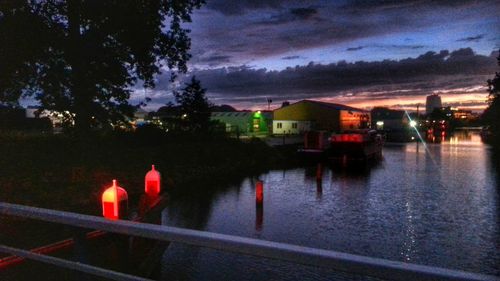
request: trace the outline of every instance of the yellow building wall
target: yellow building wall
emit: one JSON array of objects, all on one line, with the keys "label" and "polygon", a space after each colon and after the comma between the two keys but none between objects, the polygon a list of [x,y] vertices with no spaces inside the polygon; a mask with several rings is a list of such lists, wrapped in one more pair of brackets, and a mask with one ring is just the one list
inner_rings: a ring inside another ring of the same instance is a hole
[{"label": "yellow building wall", "polygon": [[339,110],[337,110],[318,104],[306,102],[299,102],[282,108],[278,109],[274,111],[274,120],[284,120],[307,121],[311,121],[314,123],[312,125],[315,130],[322,130],[335,131],[339,130]]},{"label": "yellow building wall", "polygon": [[370,122],[370,112],[351,110],[341,110],[328,107],[319,103],[310,102],[306,101],[302,101],[276,110],[274,112],[273,120],[277,121],[281,120],[302,121],[312,121],[311,128],[314,130],[324,130],[338,132],[343,130],[365,128]]}]

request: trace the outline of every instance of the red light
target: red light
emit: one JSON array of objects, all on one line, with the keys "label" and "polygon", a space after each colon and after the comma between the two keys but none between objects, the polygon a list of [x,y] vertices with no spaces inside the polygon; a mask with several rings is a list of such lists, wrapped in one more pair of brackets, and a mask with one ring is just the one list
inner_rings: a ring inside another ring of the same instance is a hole
[{"label": "red light", "polygon": [[342,134],[340,137],[340,141],[343,142],[363,142],[363,136],[360,134]]},{"label": "red light", "polygon": [[118,219],[125,218],[128,210],[128,196],[126,191],[122,188],[116,184],[116,180],[113,180],[113,185],[105,190],[102,196],[102,200],[103,216],[106,218],[116,220],[114,219]]},{"label": "red light", "polygon": [[160,185],[161,177],[160,173],[156,170],[154,165],[152,165],[152,169],[146,174],[145,179],[145,193],[151,196],[157,196],[160,192]]},{"label": "red light", "polygon": [[364,141],[364,138],[362,134],[339,134],[341,135],[333,136],[331,137],[331,141],[334,142],[353,142],[360,143]]},{"label": "red light", "polygon": [[351,142],[363,142],[363,136],[360,134],[352,134],[350,138],[351,140]]},{"label": "red light", "polygon": [[256,204],[261,205],[263,204],[263,182],[259,180],[256,184]]}]

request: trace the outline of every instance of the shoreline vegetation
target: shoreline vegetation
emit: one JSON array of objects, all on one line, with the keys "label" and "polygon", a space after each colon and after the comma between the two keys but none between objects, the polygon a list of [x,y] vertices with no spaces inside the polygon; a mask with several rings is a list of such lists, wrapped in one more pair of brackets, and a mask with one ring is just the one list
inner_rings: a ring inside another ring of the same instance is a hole
[{"label": "shoreline vegetation", "polygon": [[162,176],[162,189],[170,194],[210,193],[231,183],[252,175],[257,175],[268,170],[293,165],[293,161],[288,156],[294,149],[270,147],[259,139],[251,139],[245,142],[219,135],[166,134],[158,130],[139,130],[135,132],[115,132],[104,135],[96,133],[82,138],[64,135],[51,135],[7,133],[0,135],[0,183],[1,187],[0,200],[6,202],[97,215],[101,213],[100,197],[105,188],[109,187],[113,179],[117,179],[119,185],[127,190],[129,197],[129,207],[135,208],[144,189],[144,177],[153,163]]},{"label": "shoreline vegetation", "polygon": [[[18,133],[0,133],[0,200],[6,202],[69,211],[101,216],[101,206],[100,197],[103,191],[112,184],[113,178],[128,191],[130,208],[135,208],[144,192],[144,178],[153,163],[162,176],[162,190],[173,196],[211,196],[214,192],[222,190],[233,184],[237,184],[246,177],[256,176],[272,169],[284,169],[298,166],[300,161],[296,156],[296,146],[290,145],[271,147],[258,138],[252,138],[242,141],[219,134],[166,133],[160,130],[148,129],[129,132],[92,133],[84,138],[62,134],[53,135]],[[493,146],[494,160],[500,155],[499,149]],[[496,167],[500,167],[499,161],[493,161]]]}]

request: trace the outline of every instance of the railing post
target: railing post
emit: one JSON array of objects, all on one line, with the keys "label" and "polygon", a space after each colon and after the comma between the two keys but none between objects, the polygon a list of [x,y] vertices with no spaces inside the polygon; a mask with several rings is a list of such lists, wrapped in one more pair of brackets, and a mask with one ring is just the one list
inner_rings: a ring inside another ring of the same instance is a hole
[{"label": "railing post", "polygon": [[[80,263],[84,264],[88,264],[88,242],[86,236],[86,230],[78,227],[71,227],[71,231],[73,234],[74,245],[73,252],[74,260]],[[75,272],[75,279],[82,281],[87,281],[88,277],[79,273],[80,272]]]}]

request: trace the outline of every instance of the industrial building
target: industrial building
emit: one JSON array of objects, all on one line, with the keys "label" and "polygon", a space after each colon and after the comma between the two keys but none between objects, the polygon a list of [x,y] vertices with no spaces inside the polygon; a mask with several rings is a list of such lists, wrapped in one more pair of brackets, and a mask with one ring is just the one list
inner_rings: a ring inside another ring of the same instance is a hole
[{"label": "industrial building", "polygon": [[394,110],[382,107],[376,107],[371,110],[372,127],[385,135],[387,141],[410,141],[415,139],[415,133],[416,134],[414,126],[416,126],[416,122],[413,122],[413,127],[411,120],[409,116],[405,111],[399,110]]},{"label": "industrial building", "polygon": [[408,129],[409,125],[409,120],[408,116],[405,111],[399,110],[394,110],[382,107],[376,107],[371,110],[372,124],[372,128],[381,131],[381,130],[388,131],[395,131],[404,130]]},{"label": "industrial building", "polygon": [[437,107],[438,109],[442,107],[442,103],[441,98],[438,94],[433,94],[426,97],[426,114],[428,115],[432,113]]},{"label": "industrial building", "polygon": [[369,128],[370,124],[370,113],[364,110],[351,107],[345,105],[309,100],[303,100],[274,110],[273,115],[273,134],[281,135],[284,134],[301,134],[307,131],[314,130],[323,130],[331,132],[338,132],[349,129]]},{"label": "industrial building", "polygon": [[212,112],[210,120],[217,121],[225,125],[225,131],[229,133],[240,134],[267,134],[271,132],[269,130],[272,123],[272,113],[267,111],[238,111],[234,112]]}]

